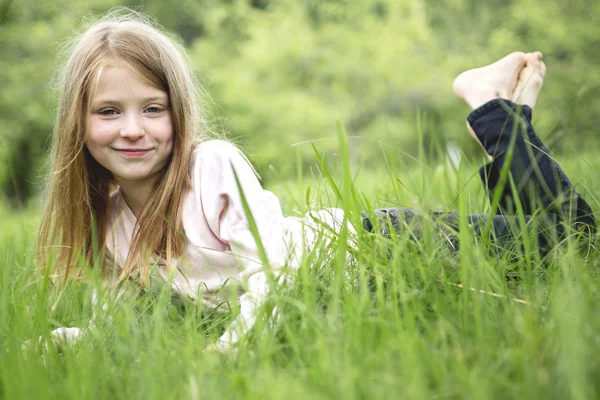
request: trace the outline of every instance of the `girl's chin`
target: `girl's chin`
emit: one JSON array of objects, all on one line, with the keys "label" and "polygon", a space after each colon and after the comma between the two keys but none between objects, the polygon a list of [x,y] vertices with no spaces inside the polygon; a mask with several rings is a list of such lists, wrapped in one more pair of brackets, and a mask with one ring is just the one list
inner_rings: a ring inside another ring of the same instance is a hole
[{"label": "girl's chin", "polygon": [[133,174],[129,173],[125,174],[113,174],[117,183],[121,185],[132,184],[137,184],[135,185],[143,184],[147,182],[153,183],[156,178],[157,172],[153,172],[151,173],[145,173]]}]

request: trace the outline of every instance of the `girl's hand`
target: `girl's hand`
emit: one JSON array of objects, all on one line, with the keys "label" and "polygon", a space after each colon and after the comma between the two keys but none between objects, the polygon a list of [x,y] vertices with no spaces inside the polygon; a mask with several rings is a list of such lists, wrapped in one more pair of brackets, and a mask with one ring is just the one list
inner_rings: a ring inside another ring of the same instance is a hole
[{"label": "girl's hand", "polygon": [[[51,339],[55,347],[60,351],[60,347],[67,346],[71,347],[82,337],[85,331],[84,329],[73,327],[69,328],[63,327],[53,330],[50,334]],[[22,352],[30,351],[31,347],[36,346],[36,342],[34,339],[25,341],[21,346]],[[37,340],[37,345],[43,346],[43,351],[48,351],[49,347],[48,343],[44,341],[44,337],[40,336]]]}]

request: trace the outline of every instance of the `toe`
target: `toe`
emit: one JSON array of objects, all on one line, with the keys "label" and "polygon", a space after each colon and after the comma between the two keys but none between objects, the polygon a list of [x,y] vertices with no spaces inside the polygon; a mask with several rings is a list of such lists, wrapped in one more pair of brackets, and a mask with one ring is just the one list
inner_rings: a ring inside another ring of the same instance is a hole
[{"label": "toe", "polygon": [[543,54],[539,51],[535,51],[533,54],[533,55],[536,59],[541,61],[543,58]]},{"label": "toe", "polygon": [[526,53],[526,67],[534,67],[540,62],[541,58],[541,53],[539,52],[535,52],[531,53]]},{"label": "toe", "polygon": [[501,59],[497,62],[497,65],[501,65],[504,67],[503,68],[510,65],[514,65],[518,67],[522,67],[526,63],[527,59],[527,54],[523,52],[513,52]]},{"label": "toe", "polygon": [[508,54],[508,57],[513,58],[517,60],[525,60],[527,56],[527,54],[523,52],[519,51]]},{"label": "toe", "polygon": [[511,55],[515,61],[519,62],[524,64],[527,60],[527,54],[519,51],[520,52],[517,52],[511,53]]},{"label": "toe", "polygon": [[527,53],[522,52],[513,52],[515,53],[511,53],[508,57],[512,63],[514,63],[515,68],[518,70],[522,69],[528,62],[529,58]]},{"label": "toe", "polygon": [[539,71],[541,76],[544,77],[546,73],[546,66],[544,62],[542,62],[544,61],[540,62],[540,66]]}]

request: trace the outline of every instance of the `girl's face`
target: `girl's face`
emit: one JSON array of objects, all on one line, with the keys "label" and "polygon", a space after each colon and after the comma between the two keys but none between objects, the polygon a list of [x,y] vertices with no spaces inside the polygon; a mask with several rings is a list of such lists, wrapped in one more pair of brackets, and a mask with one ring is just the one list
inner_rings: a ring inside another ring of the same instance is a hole
[{"label": "girl's face", "polygon": [[91,102],[91,107],[87,117],[86,146],[96,161],[112,173],[117,182],[122,185],[129,182],[153,184],[158,176],[158,172],[165,166],[172,152],[173,144],[173,128],[169,97],[167,93],[151,85],[130,69],[123,67],[108,67],[101,70],[98,80],[97,90]]}]

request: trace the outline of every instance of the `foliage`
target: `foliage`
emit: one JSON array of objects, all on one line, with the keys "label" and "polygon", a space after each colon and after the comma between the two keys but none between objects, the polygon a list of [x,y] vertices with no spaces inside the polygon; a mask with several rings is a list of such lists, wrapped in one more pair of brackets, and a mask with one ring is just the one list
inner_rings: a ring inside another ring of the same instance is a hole
[{"label": "foliage", "polygon": [[280,176],[289,178],[307,173],[314,162],[308,141],[323,141],[319,144],[335,159],[335,120],[341,119],[349,129],[352,163],[365,162],[371,169],[381,167],[381,144],[412,154],[418,149],[417,121],[432,155],[444,150],[447,140],[459,141],[469,155],[477,148],[465,140],[463,120],[468,110],[451,95],[451,82],[461,70],[488,63],[513,50],[543,50],[549,71],[536,125],[554,148],[563,149],[572,144],[580,148],[592,138],[599,121],[600,52],[595,48],[600,38],[600,3],[591,0],[551,1],[541,7],[532,0],[498,0],[483,2],[468,0],[427,1],[353,0],[184,0],[175,4],[159,0],[52,0],[5,1],[7,12],[0,28],[0,44],[4,56],[0,60],[0,108],[0,186],[11,204],[22,204],[39,191],[57,96],[47,85],[61,60],[56,58],[60,43],[79,29],[83,17],[92,19],[114,6],[123,4],[149,13],[168,29],[177,32],[188,46],[207,93],[205,110],[217,132],[223,132],[244,146],[264,176],[271,164]]},{"label": "foliage", "polygon": [[[305,210],[340,205],[324,183],[325,166],[341,165],[341,175],[332,169],[329,183],[342,181],[341,204],[347,207],[353,195],[376,207],[404,205],[419,209],[461,210],[462,215],[489,210],[470,158],[465,156],[458,172],[446,165],[443,153],[446,140],[458,140],[468,155],[477,148],[466,144],[463,119],[468,111],[451,93],[451,81],[460,70],[487,63],[517,49],[543,51],[550,71],[534,122],[554,150],[563,150],[559,158],[581,192],[598,209],[600,164],[590,144],[599,121],[599,2],[588,0],[536,3],[531,0],[406,0],[181,0],[178,4],[157,0],[11,0],[0,1],[0,185],[11,206],[21,205],[39,192],[57,95],[48,84],[57,65],[60,43],[78,29],[83,16],[96,16],[118,4],[141,8],[181,35],[189,49],[207,93],[205,107],[216,131],[223,131],[246,148],[289,214],[301,215]],[[258,324],[253,336],[231,354],[219,355],[204,351],[232,316],[212,313],[195,303],[173,305],[169,288],[128,298],[99,313],[94,331],[73,348],[20,347],[25,342],[60,326],[86,326],[93,311],[90,282],[73,283],[64,288],[51,285],[38,274],[32,249],[38,210],[34,207],[19,212],[0,206],[0,398],[393,398],[593,398],[600,389],[598,273],[599,259],[597,240],[587,254],[577,253],[575,243],[568,243],[544,262],[533,251],[511,257],[492,257],[485,244],[463,233],[460,258],[450,255],[428,230],[417,245],[402,237],[391,241],[361,231],[356,263],[346,264],[344,239],[308,254],[289,290],[270,294],[268,306],[279,309],[279,319],[272,324]],[[349,151],[336,149],[335,121],[340,118],[349,129]],[[430,158],[440,158],[438,167],[429,167]],[[315,141],[319,158],[306,142]],[[324,164],[314,165],[324,153]]]}]

